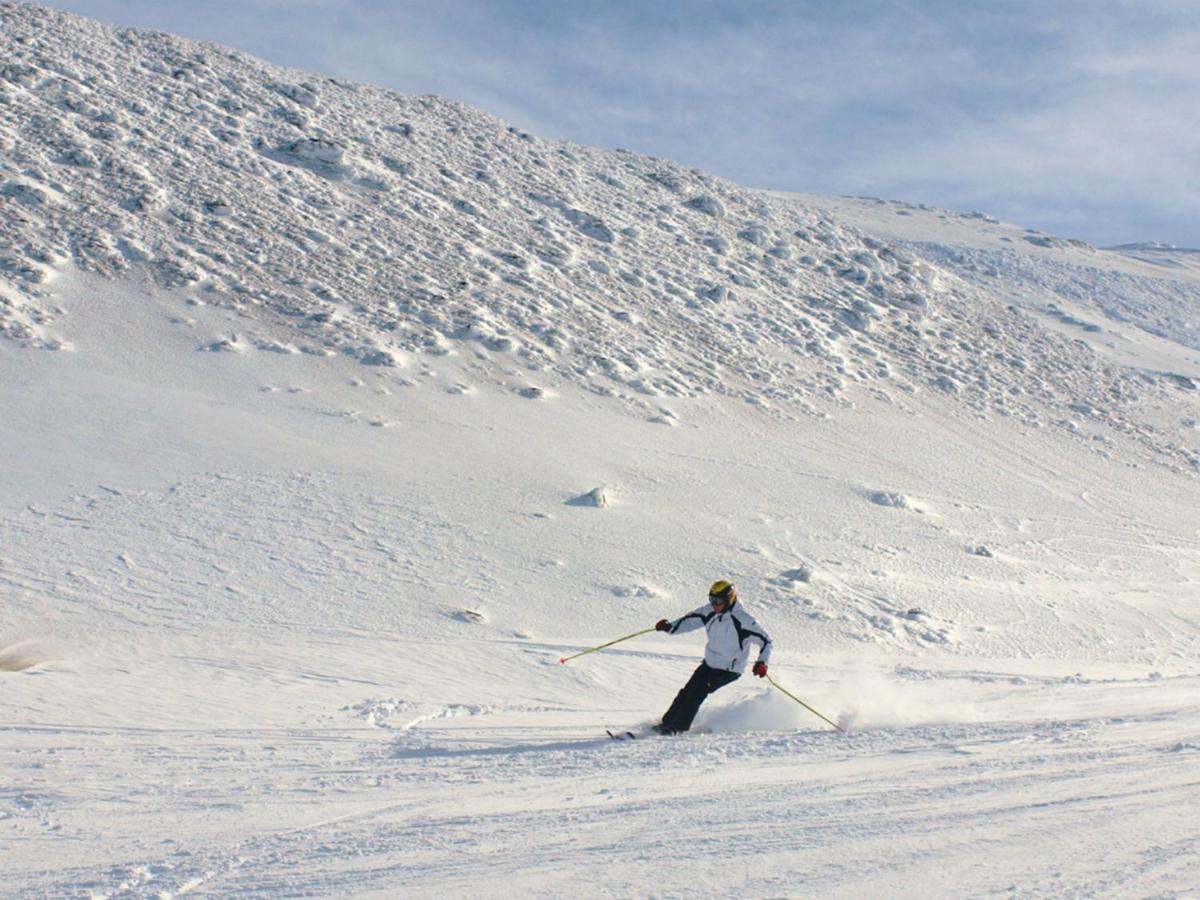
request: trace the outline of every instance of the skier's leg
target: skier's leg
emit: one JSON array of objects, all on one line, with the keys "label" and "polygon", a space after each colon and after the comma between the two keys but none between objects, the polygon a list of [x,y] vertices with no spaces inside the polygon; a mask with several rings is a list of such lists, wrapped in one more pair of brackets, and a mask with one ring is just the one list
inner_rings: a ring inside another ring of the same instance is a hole
[{"label": "skier's leg", "polygon": [[740,678],[740,673],[724,670],[710,669],[708,675],[706,685],[707,691],[705,696],[714,692]]},{"label": "skier's leg", "polygon": [[713,670],[702,662],[679,693],[663,717],[658,730],[665,734],[688,730],[704,698],[711,691],[708,687],[708,676]]},{"label": "skier's leg", "polygon": [[706,667],[704,681],[702,685],[702,692],[698,696],[694,705],[691,709],[691,716],[684,727],[680,729],[685,731],[689,729],[701,705],[708,696],[723,687],[735,681],[740,677],[740,673]]}]

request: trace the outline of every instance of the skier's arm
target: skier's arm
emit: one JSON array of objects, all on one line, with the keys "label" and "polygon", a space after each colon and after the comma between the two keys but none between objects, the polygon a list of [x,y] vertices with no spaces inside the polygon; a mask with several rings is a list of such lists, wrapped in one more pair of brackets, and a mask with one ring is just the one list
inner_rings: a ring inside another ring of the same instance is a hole
[{"label": "skier's arm", "polygon": [[773,644],[768,634],[749,613],[743,610],[736,610],[733,616],[738,627],[739,637],[756,640],[760,646],[757,660],[765,664],[769,662]]},{"label": "skier's arm", "polygon": [[685,633],[703,627],[714,613],[711,606],[705,605],[669,623],[668,631],[672,634]]}]

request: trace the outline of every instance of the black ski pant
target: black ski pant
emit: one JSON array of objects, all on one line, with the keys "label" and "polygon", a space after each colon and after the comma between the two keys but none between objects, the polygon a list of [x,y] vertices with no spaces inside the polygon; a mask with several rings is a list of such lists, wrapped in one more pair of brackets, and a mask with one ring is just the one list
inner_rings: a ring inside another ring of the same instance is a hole
[{"label": "black ski pant", "polygon": [[715,669],[702,662],[685,685],[679,692],[662,719],[660,730],[663,734],[688,731],[701,705],[708,695],[738,679],[741,673],[724,670]]}]

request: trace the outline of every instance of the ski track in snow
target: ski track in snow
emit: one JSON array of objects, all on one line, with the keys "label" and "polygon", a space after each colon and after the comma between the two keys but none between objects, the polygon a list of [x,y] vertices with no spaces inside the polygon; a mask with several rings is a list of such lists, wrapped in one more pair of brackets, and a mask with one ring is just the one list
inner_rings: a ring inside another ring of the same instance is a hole
[{"label": "ski track in snow", "polygon": [[[239,781],[272,780],[305,825],[261,828],[235,840],[215,835],[198,846],[171,840],[135,865],[78,867],[28,875],[35,891],[182,894],[199,889],[224,893],[386,893],[399,884],[420,895],[442,892],[495,895],[498,876],[537,891],[609,895],[639,890],[652,881],[667,895],[683,895],[699,882],[707,892],[878,894],[915,895],[1017,891],[1024,895],[1053,896],[1068,888],[1082,893],[1148,891],[1196,877],[1199,828],[1177,818],[1165,829],[1155,808],[1186,809],[1200,791],[1200,783],[1158,739],[1179,711],[1117,718],[926,726],[855,733],[702,734],[621,744],[566,734],[548,741],[545,728],[458,733],[430,730],[423,748],[406,748],[348,733],[271,735],[268,755],[255,731],[204,736],[236,758]],[[187,736],[149,733],[135,739],[149,768],[195,766],[192,789],[145,799],[140,814],[155,817],[222,807],[220,755],[202,743],[188,752]],[[578,880],[596,858],[604,859],[605,875],[591,888]],[[1037,863],[1048,855],[1060,860],[1060,872],[1046,873]],[[1143,842],[1122,838],[1140,822],[1148,830]],[[740,849],[733,857],[704,851],[732,844]],[[236,801],[253,818],[254,795]],[[687,868],[662,865],[672,859],[687,859]]]},{"label": "ski track in snow", "polygon": [[[1195,252],[1147,245],[1101,250],[972,214],[864,198],[823,198],[752,191],[664,160],[536,138],[460,104],[280,69],[230,50],[0,1],[0,798],[0,895],[17,897],[320,896],[1187,896],[1200,882],[1199,778],[1200,423],[1200,266]],[[842,736],[750,675],[709,699],[691,736],[612,742],[604,729],[645,730],[700,658],[701,637],[650,635],[559,666],[559,658],[697,606],[714,577],[730,577],[777,644],[771,675],[851,732]]]}]

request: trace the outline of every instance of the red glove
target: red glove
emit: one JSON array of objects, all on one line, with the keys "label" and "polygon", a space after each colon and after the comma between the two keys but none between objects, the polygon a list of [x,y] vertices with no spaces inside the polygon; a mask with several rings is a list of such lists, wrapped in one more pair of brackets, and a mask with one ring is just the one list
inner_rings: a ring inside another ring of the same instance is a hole
[{"label": "red glove", "polygon": [[665,632],[670,630],[670,622],[666,619],[662,619],[656,623],[656,630]]},{"label": "red glove", "polygon": [[765,677],[767,674],[767,664],[760,660],[755,663],[752,670],[754,675],[760,677]]}]

